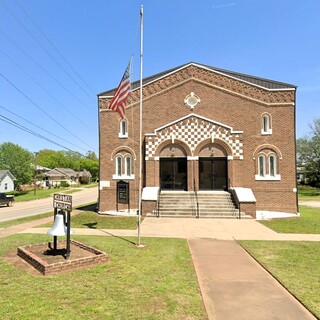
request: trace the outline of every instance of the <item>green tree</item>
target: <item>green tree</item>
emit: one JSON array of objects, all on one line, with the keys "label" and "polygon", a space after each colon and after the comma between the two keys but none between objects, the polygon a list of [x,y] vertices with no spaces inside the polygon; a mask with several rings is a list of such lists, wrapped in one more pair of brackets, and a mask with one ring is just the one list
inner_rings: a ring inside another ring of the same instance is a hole
[{"label": "green tree", "polygon": [[92,180],[96,180],[98,176],[98,168],[99,166],[98,159],[94,152],[90,151],[89,150],[85,158],[82,154],[72,151],[57,151],[45,149],[39,151],[37,158],[37,164],[51,169],[58,168],[70,168],[76,171],[81,171],[85,169],[90,172],[92,176]]},{"label": "green tree", "polygon": [[80,160],[80,170],[84,170],[84,169],[90,172],[92,176],[92,180],[94,181],[97,180],[98,176],[99,166],[98,160],[93,160],[85,158],[84,158]]},{"label": "green tree", "polygon": [[88,151],[86,154],[86,158],[91,160],[98,161],[98,157],[96,155],[94,151]]},{"label": "green tree", "polygon": [[63,153],[57,151],[46,149],[44,149],[39,151],[37,157],[37,161],[38,165],[49,168],[51,169],[60,167],[65,168],[69,167]]},{"label": "green tree", "polygon": [[6,142],[0,145],[0,169],[6,170],[10,170],[10,171],[15,177],[17,179],[15,183],[16,187],[18,187],[22,184],[27,184],[31,182],[34,174],[34,154],[26,149],[24,149],[18,145],[10,142]]},{"label": "green tree", "polygon": [[316,119],[311,126],[312,134],[308,137],[301,138],[297,140],[297,156],[298,166],[305,168],[306,176],[306,182],[312,186],[320,187],[320,119]]}]

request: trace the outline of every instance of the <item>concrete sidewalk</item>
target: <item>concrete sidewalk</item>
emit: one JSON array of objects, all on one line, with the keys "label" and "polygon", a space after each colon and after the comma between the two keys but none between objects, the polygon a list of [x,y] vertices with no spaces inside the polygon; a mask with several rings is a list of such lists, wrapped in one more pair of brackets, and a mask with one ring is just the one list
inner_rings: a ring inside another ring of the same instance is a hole
[{"label": "concrete sidewalk", "polygon": [[[207,238],[219,240],[268,240],[291,241],[320,241],[320,234],[280,234],[266,227],[260,223],[252,219],[245,219],[241,220],[235,219],[209,219],[175,218],[164,218],[146,217],[141,226],[141,237],[168,237],[189,239],[200,238]],[[122,230],[106,229],[104,230],[83,228],[79,229],[73,228],[75,234],[82,235],[96,235],[137,236],[137,230]],[[19,231],[25,233],[46,233],[47,229],[43,228],[39,229],[31,228]]]},{"label": "concrete sidewalk", "polygon": [[[285,319],[299,320],[316,319],[266,271],[237,244],[236,240],[255,240],[320,241],[320,235],[279,234],[266,227],[254,220],[216,219],[165,218],[146,217],[141,226],[141,237],[170,237],[187,239],[207,312],[209,319],[220,320],[238,319],[251,320],[262,320]],[[52,217],[20,225],[0,230],[0,237],[16,233],[34,233],[45,234],[49,228],[31,228],[41,224],[52,221]],[[81,229],[73,228],[76,235],[120,236],[137,236],[137,230],[113,230]]]},{"label": "concrete sidewalk", "polygon": [[242,249],[240,245],[234,241],[221,241],[209,239],[192,239],[188,240],[191,253],[195,267],[201,291],[209,319],[226,320],[273,320],[277,319],[286,320],[298,320],[317,319],[305,308],[246,252]]}]

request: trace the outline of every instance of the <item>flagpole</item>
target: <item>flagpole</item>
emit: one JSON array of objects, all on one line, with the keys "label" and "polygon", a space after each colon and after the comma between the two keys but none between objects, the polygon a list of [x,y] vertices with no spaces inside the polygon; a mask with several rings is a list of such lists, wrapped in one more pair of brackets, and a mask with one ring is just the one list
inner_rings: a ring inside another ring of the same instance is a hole
[{"label": "flagpole", "polygon": [[139,123],[139,128],[140,126],[139,133],[140,136],[139,141],[139,199],[138,220],[138,246],[140,246],[140,228],[141,224],[142,196],[142,156],[143,158],[142,151],[142,98],[143,100],[142,93],[142,89],[143,67],[143,5],[141,5],[140,10],[140,94]]}]

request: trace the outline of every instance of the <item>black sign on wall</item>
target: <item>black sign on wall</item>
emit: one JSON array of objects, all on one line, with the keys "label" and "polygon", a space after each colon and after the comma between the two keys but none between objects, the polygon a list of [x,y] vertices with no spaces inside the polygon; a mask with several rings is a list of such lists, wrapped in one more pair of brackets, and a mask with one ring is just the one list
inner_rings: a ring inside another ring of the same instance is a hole
[{"label": "black sign on wall", "polygon": [[129,183],[122,180],[117,182],[117,203],[125,204],[129,204]]}]

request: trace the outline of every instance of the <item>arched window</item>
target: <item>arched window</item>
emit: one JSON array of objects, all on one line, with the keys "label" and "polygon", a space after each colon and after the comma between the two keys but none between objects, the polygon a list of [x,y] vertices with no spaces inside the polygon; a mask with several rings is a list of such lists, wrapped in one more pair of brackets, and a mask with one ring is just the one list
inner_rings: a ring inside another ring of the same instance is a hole
[{"label": "arched window", "polygon": [[257,161],[256,167],[257,165],[257,171],[255,176],[255,180],[281,180],[281,176],[278,172],[277,164],[278,158],[276,154],[272,153],[270,153],[270,151],[265,150],[264,153],[260,153],[258,156]]},{"label": "arched window", "polygon": [[131,156],[130,155],[126,155],[125,158],[125,175],[129,177],[131,176],[132,172]]},{"label": "arched window", "polygon": [[258,175],[261,177],[265,177],[266,173],[266,160],[265,162],[266,158],[265,155],[261,154],[260,156],[259,154],[258,161]]},{"label": "arched window", "polygon": [[269,156],[269,173],[270,177],[276,177],[277,170],[276,169],[276,156],[273,154]]},{"label": "arched window", "polygon": [[119,138],[127,138],[128,136],[127,124],[127,120],[126,119],[122,119],[119,123]]},{"label": "arched window", "polygon": [[265,113],[265,114],[262,115],[261,132],[261,134],[272,134],[271,118],[270,114]]},{"label": "arched window", "polygon": [[116,176],[121,177],[122,175],[122,155],[121,157],[120,155],[116,157]]},{"label": "arched window", "polygon": [[120,153],[115,156],[115,172],[113,175],[113,179],[117,180],[121,179],[130,180],[134,179],[133,168],[132,158],[131,154],[128,154],[124,155]]}]

